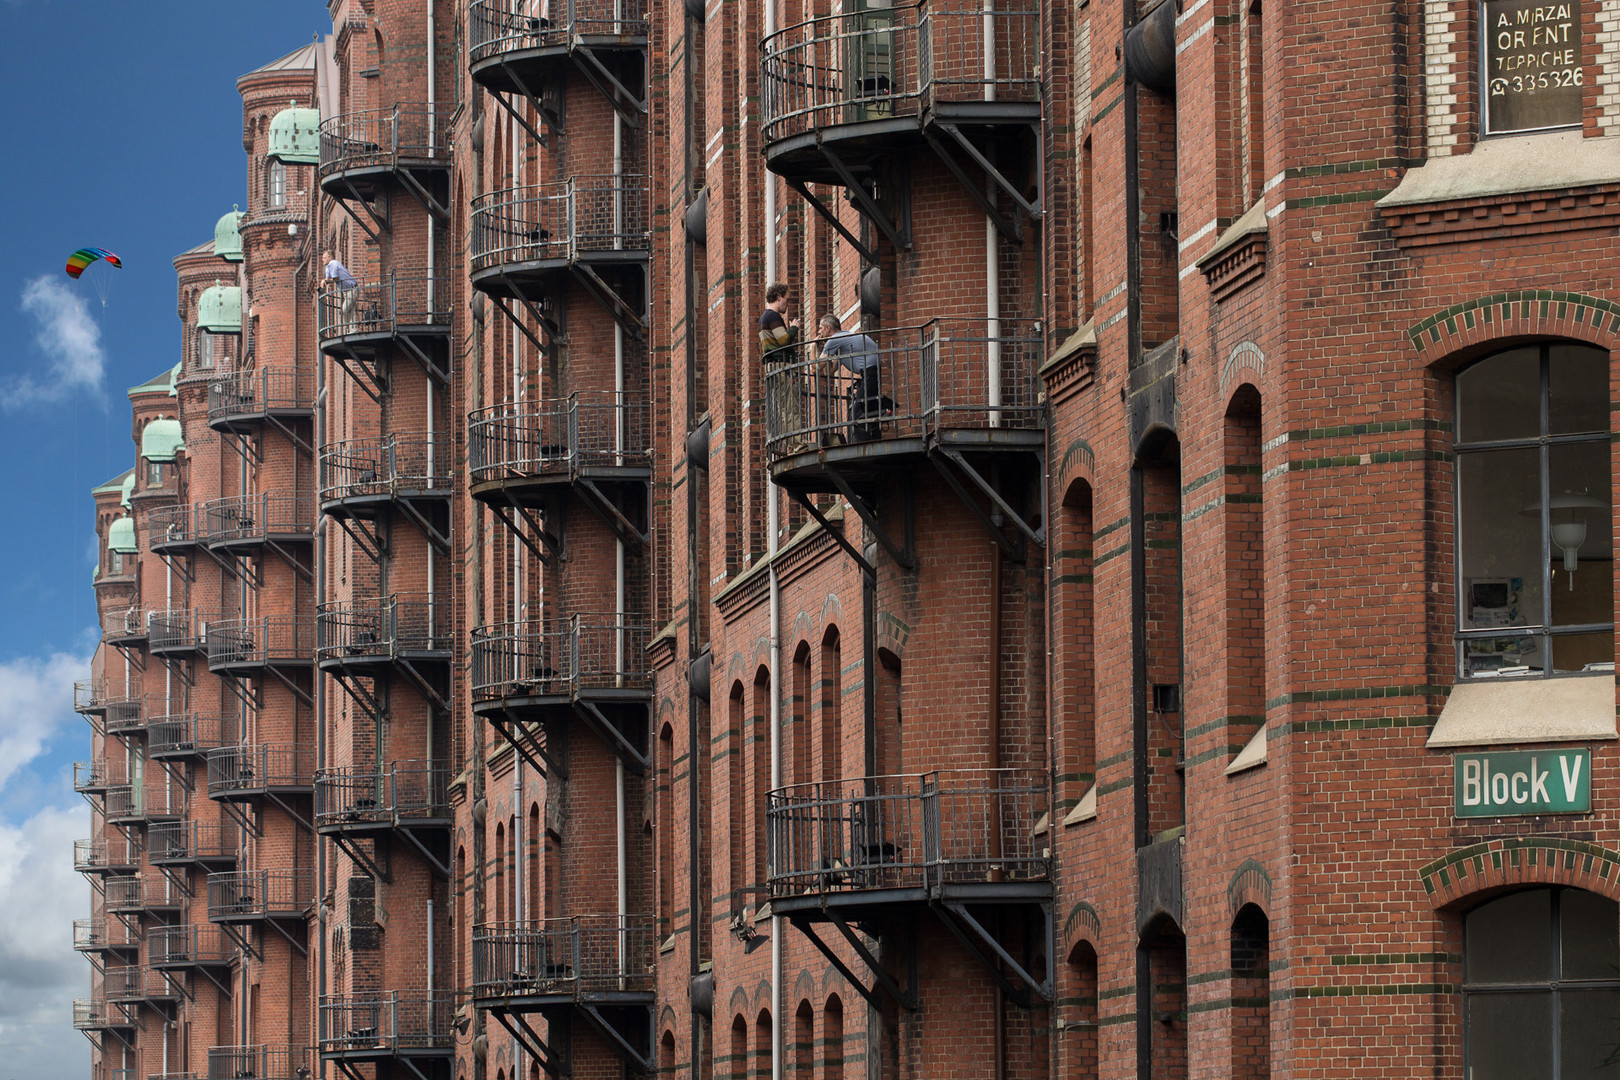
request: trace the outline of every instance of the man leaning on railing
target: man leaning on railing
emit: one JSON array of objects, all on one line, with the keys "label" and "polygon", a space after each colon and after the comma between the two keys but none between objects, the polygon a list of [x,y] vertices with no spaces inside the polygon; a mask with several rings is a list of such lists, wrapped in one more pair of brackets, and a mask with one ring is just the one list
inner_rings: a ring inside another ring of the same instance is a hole
[{"label": "man leaning on railing", "polygon": [[849,438],[851,442],[871,441],[879,437],[878,418],[884,410],[879,378],[879,347],[871,337],[857,331],[843,331],[838,316],[828,313],[820,317],[818,333],[826,338],[821,354],[824,359],[833,359],[856,377],[848,392]]},{"label": "man leaning on railing", "polygon": [[347,333],[352,323],[358,292],[358,281],[346,267],[335,256],[333,250],[329,248],[324,252],[326,261],[324,275],[328,292],[336,291],[341,297],[340,333]]},{"label": "man leaning on railing", "polygon": [[768,285],[765,295],[765,308],[760,317],[759,335],[766,372],[774,372],[774,392],[778,434],[791,437],[783,445],[784,452],[793,453],[806,448],[802,436],[802,387],[798,375],[789,369],[798,358],[798,350],[795,345],[800,335],[799,318],[787,319],[790,286],[779,282]]}]

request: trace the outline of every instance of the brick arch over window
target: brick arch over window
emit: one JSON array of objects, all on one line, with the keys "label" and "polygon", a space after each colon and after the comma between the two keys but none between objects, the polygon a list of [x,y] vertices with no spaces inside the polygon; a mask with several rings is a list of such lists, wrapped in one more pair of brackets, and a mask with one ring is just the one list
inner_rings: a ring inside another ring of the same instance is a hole
[{"label": "brick arch over window", "polygon": [[1230,913],[1235,917],[1245,905],[1253,904],[1269,915],[1271,910],[1272,880],[1264,866],[1256,860],[1248,859],[1240,865],[1229,882],[1227,893]]},{"label": "brick arch over window", "polygon": [[1068,446],[1059,460],[1058,466],[1055,471],[1056,479],[1055,490],[1061,492],[1067,490],[1073,479],[1084,479],[1094,487],[1095,453],[1088,441],[1083,438],[1076,438]]},{"label": "brick arch over window", "polygon": [[1553,290],[1518,290],[1479,297],[1439,310],[1409,327],[1406,333],[1417,353],[1429,361],[1502,339],[1529,337],[1558,337],[1584,342],[1613,351],[1620,347],[1620,304],[1590,295]]},{"label": "brick arch over window", "polygon": [[1620,902],[1620,852],[1586,842],[1548,838],[1517,838],[1496,840],[1455,850],[1421,868],[1419,874],[1432,907],[1438,909],[1486,890],[1535,884],[1564,885],[1589,891]]},{"label": "brick arch over window", "polygon": [[1065,921],[1062,937],[1064,948],[1064,955],[1072,955],[1076,947],[1083,942],[1091,946],[1094,951],[1099,951],[1102,937],[1101,922],[1099,914],[1091,904],[1081,901],[1074,905]]}]

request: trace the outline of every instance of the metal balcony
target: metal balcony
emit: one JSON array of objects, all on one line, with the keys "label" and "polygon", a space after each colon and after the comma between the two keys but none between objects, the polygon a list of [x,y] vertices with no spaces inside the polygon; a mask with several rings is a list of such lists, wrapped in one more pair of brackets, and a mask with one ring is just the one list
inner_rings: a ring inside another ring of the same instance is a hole
[{"label": "metal balcony", "polygon": [[106,758],[99,758],[92,761],[80,761],[74,763],[74,788],[76,792],[86,795],[102,794],[111,786],[128,783],[123,763],[119,762],[115,770]]},{"label": "metal balcony", "polygon": [[257,1080],[306,1080],[313,1075],[314,1058],[310,1048],[285,1045],[214,1046],[208,1050],[208,1080],[235,1080],[239,1078],[253,1078]]},{"label": "metal balcony", "polygon": [[353,112],[325,119],[321,124],[317,176],[323,191],[333,198],[359,203],[382,230],[389,227],[388,205],[383,193],[397,182],[440,219],[447,217],[448,180],[452,156],[450,121],[454,110],[451,106],[401,103],[381,109]]},{"label": "metal balcony", "polygon": [[[471,220],[471,284],[488,295],[503,299],[536,300],[554,286],[556,274],[576,267],[586,290],[608,289],[595,272],[600,269],[639,268],[646,265],[650,251],[649,182],[646,176],[575,176],[561,182],[490,192],[473,200]],[[599,297],[611,307],[617,296]]]},{"label": "metal balcony", "polygon": [[548,90],[566,83],[570,65],[632,123],[638,125],[646,111],[646,51],[649,29],[645,0],[568,0],[547,5],[544,15],[525,0],[472,0],[467,13],[470,75],[539,140],[540,135],[523,112],[505,99],[509,95],[523,95],[552,130],[562,129],[561,103]]},{"label": "metal balcony", "polygon": [[399,663],[446,662],[452,657],[452,614],[449,604],[424,597],[393,596],[324,603],[317,615],[317,659],[322,669],[369,667]]},{"label": "metal balcony", "polygon": [[210,798],[223,801],[237,801],[273,796],[307,796],[312,793],[314,781],[314,753],[312,747],[257,745],[220,747],[208,753],[208,793]]},{"label": "metal balcony", "polygon": [[[947,8],[937,3],[921,2],[816,18],[783,29],[762,40],[761,80],[764,154],[768,168],[798,183],[852,184],[852,174],[868,170],[876,159],[936,149],[943,157],[945,144],[971,158],[984,154],[979,142],[998,128],[1014,128],[1024,137],[1040,121],[1041,97],[1039,12],[1033,5],[1021,10],[991,10],[980,5]],[[963,129],[973,130],[980,138],[970,143]]]},{"label": "metal balcony", "polygon": [[185,816],[185,796],[183,790],[165,786],[149,780],[144,787],[127,783],[108,786],[105,795],[105,814],[108,821],[114,824],[139,824],[179,818]]},{"label": "metal balcony", "polygon": [[107,644],[117,647],[139,644],[147,638],[146,611],[137,605],[127,609],[108,613],[103,618],[103,637]]},{"label": "metal balcony", "polygon": [[211,501],[198,507],[197,522],[198,541],[215,550],[239,550],[268,545],[306,544],[312,541],[314,528],[314,502],[310,497],[266,492],[254,495],[231,496]]},{"label": "metal balcony", "polygon": [[114,952],[126,952],[139,950],[141,940],[132,927],[122,919],[114,918],[94,917],[89,919],[75,919],[73,925],[74,950],[86,953],[104,954]]},{"label": "metal balcony", "polygon": [[126,688],[117,688],[103,679],[74,682],[75,711],[87,716],[111,715],[115,723],[126,721],[131,710],[138,718],[143,704],[142,697]]},{"label": "metal balcony", "polygon": [[235,945],[220,927],[210,924],[180,924],[151,927],[147,934],[149,966],[158,970],[176,970],[194,968],[213,968],[229,966],[235,958]]},{"label": "metal balcony", "polygon": [[418,761],[401,761],[381,767],[362,765],[327,770],[315,778],[315,822],[322,834],[373,832],[397,828],[449,827],[452,820],[447,793],[450,770]]},{"label": "metal balcony", "polygon": [[391,991],[366,998],[325,998],[320,1004],[320,1026],[319,1047],[323,1061],[362,1061],[430,1057],[451,1057],[454,1052],[454,1024],[456,1009],[454,998],[448,994]]},{"label": "metal balcony", "polygon": [[75,999],[73,1006],[73,1025],[76,1030],[85,1031],[101,1031],[134,1027],[134,1021],[121,1006],[112,1006],[103,998],[92,998],[88,999]]},{"label": "metal balcony", "polygon": [[167,555],[182,553],[193,547],[196,542],[196,516],[195,507],[191,505],[171,505],[153,509],[147,516],[148,534],[148,549],[156,554]]},{"label": "metal balcony", "polygon": [[400,433],[373,438],[344,441],[321,448],[319,495],[321,512],[342,522],[354,520],[375,521],[379,516],[396,509],[422,527],[431,540],[448,530],[446,507],[456,487],[451,465],[455,452],[453,440],[423,433]]},{"label": "metal balcony", "polygon": [[220,620],[209,625],[207,644],[209,670],[213,672],[244,672],[272,668],[298,668],[312,666],[314,650],[314,620],[297,616],[264,616],[259,618]]},{"label": "metal balcony", "polygon": [[449,378],[455,307],[455,274],[430,275],[425,269],[391,269],[382,281],[361,283],[349,290],[328,289],[318,294],[318,336],[322,351],[335,359],[373,395],[387,393],[391,375],[389,348],[396,347],[420,365],[426,373],[442,383]]},{"label": "metal balcony", "polygon": [[122,735],[141,732],[145,726],[145,699],[141,696],[132,696],[109,697],[106,703],[105,715],[101,730],[105,735]]},{"label": "metal balcony", "polygon": [[142,965],[132,965],[125,967],[108,967],[104,977],[104,992],[108,1002],[123,1005],[147,1004],[155,1006],[168,1004],[178,1000],[180,995],[161,971]]},{"label": "metal balcony", "polygon": [[152,717],[147,724],[147,756],[153,760],[180,760],[205,757],[209,751],[227,745],[234,740],[227,735],[228,725],[224,718],[187,713]]},{"label": "metal balcony", "polygon": [[146,1080],[203,1080],[196,1072],[168,1072],[166,1073],[153,1073],[147,1075]]},{"label": "metal balcony", "polygon": [[211,873],[208,878],[208,914],[211,922],[229,925],[271,921],[301,922],[314,902],[314,869],[265,869],[267,870]]},{"label": "metal balcony", "polygon": [[470,491],[476,499],[497,504],[538,505],[560,486],[629,483],[645,485],[651,478],[650,412],[644,395],[603,392],[529,402],[505,403],[469,415],[468,452]]},{"label": "metal balcony", "polygon": [[216,614],[183,608],[152,611],[148,619],[148,650],[152,655],[166,658],[187,656],[203,651],[208,621],[217,618]]},{"label": "metal balcony", "polygon": [[121,914],[172,913],[183,909],[187,900],[163,874],[142,875],[138,873],[130,876],[107,878],[104,884],[105,906],[108,913]]},{"label": "metal balcony", "polygon": [[217,870],[237,862],[241,831],[234,822],[183,820],[152,824],[148,830],[148,857],[153,866],[183,866]]},{"label": "metal balcony", "polygon": [[879,776],[784,787],[768,794],[768,885],[774,911],[785,914],[881,904],[1037,900],[1051,896],[1051,860],[1044,841],[1032,833],[1049,806],[1047,777],[1036,771],[1005,769],[937,772],[914,776]]},{"label": "metal balcony", "polygon": [[280,428],[297,443],[303,442],[285,425],[313,417],[315,379],[310,373],[272,370],[238,372],[223,376],[209,384],[207,398],[209,426],[217,431],[230,434],[251,434],[267,423]]},{"label": "metal balcony", "polygon": [[129,842],[122,840],[81,839],[74,841],[74,870],[84,874],[113,874],[131,873],[139,866],[139,857]]},{"label": "metal balcony", "polygon": [[518,923],[486,924],[473,930],[473,996],[477,1007],[571,1004],[581,1002],[651,1003],[654,999],[657,946],[653,916],[608,914],[565,917]]}]

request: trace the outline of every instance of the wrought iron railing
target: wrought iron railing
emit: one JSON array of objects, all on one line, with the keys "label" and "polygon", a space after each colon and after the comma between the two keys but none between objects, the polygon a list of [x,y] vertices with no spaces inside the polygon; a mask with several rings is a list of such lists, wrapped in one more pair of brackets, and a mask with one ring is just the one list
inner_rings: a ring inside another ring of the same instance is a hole
[{"label": "wrought iron railing", "polygon": [[105,814],[108,820],[120,823],[161,820],[183,817],[185,813],[185,798],[183,788],[165,786],[149,780],[144,786],[127,783],[108,786],[104,798]]},{"label": "wrought iron railing", "polygon": [[318,334],[321,341],[351,335],[395,334],[404,326],[419,334],[424,327],[438,327],[449,333],[453,319],[455,276],[449,272],[430,276],[425,270],[391,270],[384,279],[376,282],[362,282],[349,289],[327,288],[318,295]]},{"label": "wrought iron railing", "polygon": [[125,841],[110,842],[105,840],[91,838],[74,840],[74,870],[83,873],[121,872],[131,871],[138,866],[139,857],[132,845]]},{"label": "wrought iron railing", "polygon": [[151,927],[147,933],[149,963],[154,966],[221,965],[230,962],[234,954],[234,945],[220,927],[210,924],[177,924]]},{"label": "wrought iron railing", "polygon": [[345,441],[323,447],[321,452],[319,497],[323,503],[341,499],[401,492],[439,491],[448,496],[453,490],[453,443],[445,437],[419,433],[401,434]]},{"label": "wrought iron railing", "polygon": [[645,649],[650,639],[650,623],[641,616],[603,614],[577,614],[568,619],[497,624],[474,629],[471,636],[471,686],[475,701],[513,696],[551,695],[614,689],[635,690],[651,686]]},{"label": "wrought iron railing", "polygon": [[314,380],[312,375],[293,371],[267,369],[231,373],[211,382],[208,388],[208,414],[210,422],[220,422],[236,417],[273,412],[288,412],[312,409],[314,401]]},{"label": "wrought iron railing", "polygon": [[352,169],[402,165],[418,167],[427,164],[448,165],[451,159],[450,124],[453,109],[423,104],[397,104],[386,108],[348,113],[326,119],[320,124],[318,176],[324,178],[335,173]]},{"label": "wrought iron railing", "polygon": [[208,1050],[208,1080],[236,1080],[240,1078],[253,1078],[257,1080],[305,1080],[312,1075],[313,1055],[311,1048],[286,1045],[260,1045],[216,1046]]},{"label": "wrought iron railing", "polygon": [[347,1051],[385,1049],[397,1052],[451,1047],[454,1043],[453,1025],[456,1011],[454,999],[448,994],[391,991],[366,998],[326,998],[320,1004],[320,1050],[325,1053],[339,1053]]},{"label": "wrought iron railing", "polygon": [[131,965],[121,967],[109,966],[104,973],[103,984],[103,991],[108,1002],[123,1003],[137,1001],[144,997],[145,983],[145,969],[138,965]]},{"label": "wrought iron railing", "polygon": [[468,456],[470,478],[475,482],[552,475],[573,475],[594,469],[620,467],[651,467],[650,411],[643,396],[608,391],[594,394],[577,393],[569,397],[499,405],[469,415]]},{"label": "wrought iron railing", "polygon": [[655,918],[645,915],[609,915],[576,916],[517,923],[494,923],[473,928],[473,995],[479,998],[542,995],[578,997],[606,993],[652,993],[657,946]]},{"label": "wrought iron railing", "polygon": [[79,761],[74,763],[73,770],[75,791],[81,794],[92,794],[104,791],[110,786],[129,783],[123,762],[117,762],[116,766],[106,758],[98,758],[91,761]]},{"label": "wrought iron railing", "polygon": [[149,857],[154,864],[179,862],[216,861],[235,858],[240,841],[240,828],[232,822],[192,820],[155,823],[148,828],[148,845]]},{"label": "wrought iron railing", "polygon": [[645,252],[650,248],[649,178],[637,175],[574,176],[563,182],[490,192],[472,201],[471,269],[479,272],[495,266],[538,261],[576,259],[583,254],[622,251],[628,256]]},{"label": "wrought iron railing", "polygon": [[314,501],[308,496],[266,492],[253,495],[231,496],[211,501],[199,507],[197,528],[199,541],[211,544],[234,542],[262,541],[271,536],[286,537],[312,537],[314,526]]},{"label": "wrought iron railing", "polygon": [[104,680],[97,679],[93,680],[79,680],[74,683],[74,709],[81,713],[98,713],[104,710],[107,696],[107,687]]},{"label": "wrought iron railing", "polygon": [[312,618],[294,616],[264,616],[258,618],[223,620],[209,624],[207,642],[209,665],[301,663],[310,661],[313,657],[314,627]]},{"label": "wrought iron railing", "polygon": [[447,818],[449,770],[418,761],[400,761],[381,768],[371,765],[354,765],[327,770],[316,777],[315,791],[316,825],[358,824]]},{"label": "wrought iron railing", "polygon": [[155,552],[161,551],[170,546],[183,546],[196,540],[196,520],[195,507],[186,503],[155,508],[147,514],[148,536],[148,549]]},{"label": "wrought iron railing", "polygon": [[920,117],[931,104],[978,102],[1040,102],[1039,10],[989,10],[979,4],[950,7],[925,1],[905,6],[874,8],[812,19],[780,30],[762,41],[763,137],[767,143],[833,126],[903,116]]},{"label": "wrought iron railing", "polygon": [[317,656],[322,660],[365,657],[391,657],[409,653],[449,652],[452,646],[452,614],[448,604],[423,597],[392,596],[323,603],[317,615]]},{"label": "wrought iron railing", "polygon": [[207,623],[218,617],[214,613],[182,608],[162,610],[151,612],[148,621],[149,649],[155,653],[182,653],[198,649],[205,639]]},{"label": "wrought iron railing", "polygon": [[289,868],[211,873],[208,879],[209,916],[212,921],[227,922],[243,919],[301,917],[314,902],[314,869]]},{"label": "wrought iron railing", "polygon": [[73,1026],[79,1030],[96,1030],[108,1027],[126,1027],[133,1026],[133,1022],[129,1016],[122,1008],[111,1006],[104,996],[87,999],[75,999],[73,1007]]},{"label": "wrought iron railing", "polygon": [[[877,439],[920,438],[942,430],[1038,430],[1043,424],[1037,378],[1042,346],[1038,323],[1032,321],[940,318],[920,326],[869,331],[862,340],[819,339],[797,346],[792,360],[765,363],[767,453],[789,455]],[[840,356],[853,367],[867,369],[860,375],[840,362]],[[830,342],[835,355],[822,355]]]},{"label": "wrought iron railing", "polygon": [[646,0],[569,0],[551,3],[543,16],[533,0],[472,0],[468,10],[467,25],[469,60],[475,64],[510,53],[535,49],[567,47],[578,36],[635,38],[646,39],[648,31]]},{"label": "wrought iron railing", "polygon": [[98,952],[111,949],[134,949],[139,947],[141,941],[129,924],[118,918],[93,917],[88,919],[74,919],[74,949],[84,952]]},{"label": "wrought iron railing", "polygon": [[312,788],[314,779],[314,751],[310,746],[258,745],[220,747],[208,753],[208,794],[214,798],[227,798],[233,795],[249,795],[275,789]]},{"label": "wrought iron railing", "polygon": [[153,757],[169,757],[186,754],[200,754],[227,744],[229,726],[225,718],[186,713],[154,717],[147,723],[148,754]]},{"label": "wrought iron railing", "polygon": [[108,642],[113,644],[137,641],[147,636],[146,611],[138,605],[126,609],[106,613],[103,617],[103,636]]},{"label": "wrought iron railing", "polygon": [[1045,774],[1028,770],[948,770],[918,775],[880,776],[797,785],[770,792],[767,807],[769,888],[774,896],[884,889],[927,888],[966,883],[1020,883],[1049,880],[1052,868],[1045,844],[1032,832],[1050,805]]},{"label": "wrought iron railing", "polygon": [[136,874],[125,877],[110,877],[105,882],[105,903],[109,912],[125,911],[171,910],[184,907],[186,898],[164,874]]},{"label": "wrought iron railing", "polygon": [[145,699],[140,695],[127,692],[109,694],[104,702],[105,718],[105,731],[109,732],[128,731],[141,728],[145,709]]}]

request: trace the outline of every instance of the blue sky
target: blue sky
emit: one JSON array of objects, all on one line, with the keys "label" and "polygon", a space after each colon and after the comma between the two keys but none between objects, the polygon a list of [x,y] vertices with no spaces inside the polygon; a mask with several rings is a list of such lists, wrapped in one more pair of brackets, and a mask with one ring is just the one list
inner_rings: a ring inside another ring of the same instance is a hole
[{"label": "blue sky", "polygon": [[[88,992],[89,965],[71,950],[70,921],[88,911],[89,885],[71,871],[71,839],[89,834],[89,811],[71,790],[71,761],[88,756],[88,727],[71,710],[71,680],[82,675],[95,637],[93,519],[89,490],[133,464],[126,389],[175,364],[181,347],[172,257],[211,236],[216,218],[243,200],[245,173],[237,76],[301,46],[331,27],[321,0],[0,0],[0,94],[6,163],[0,170],[0,203],[10,210],[0,240],[0,456],[0,497],[12,526],[0,532],[0,556],[12,570],[0,583],[0,1080],[88,1076],[89,1046],[71,1029],[69,1001]],[[62,271],[68,254],[86,245],[108,248],[121,256],[105,308],[93,288],[71,284]]]}]

